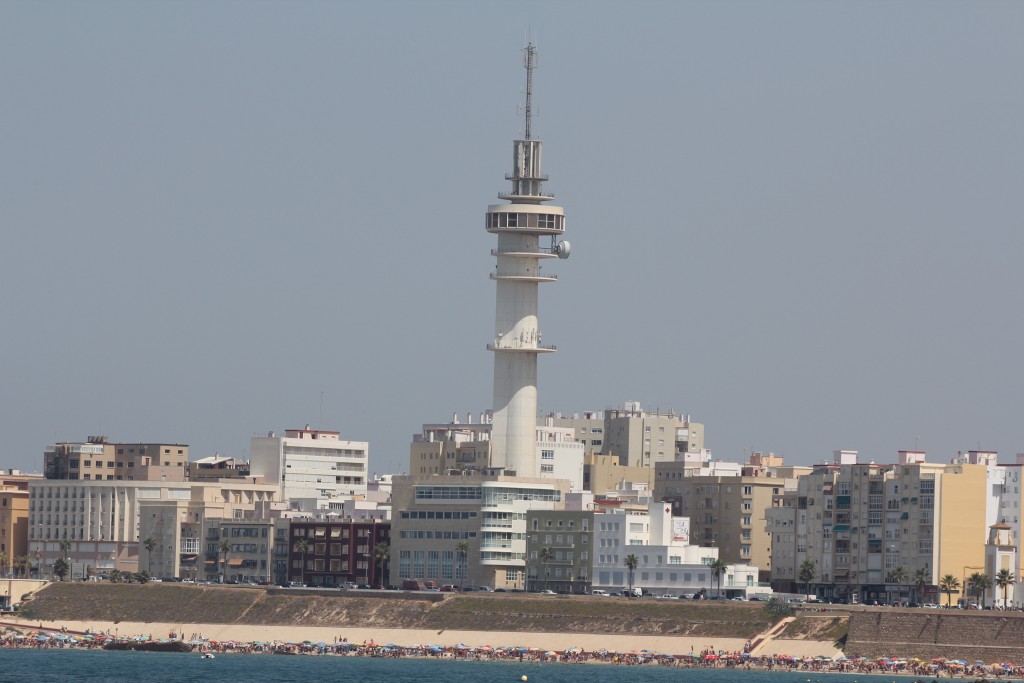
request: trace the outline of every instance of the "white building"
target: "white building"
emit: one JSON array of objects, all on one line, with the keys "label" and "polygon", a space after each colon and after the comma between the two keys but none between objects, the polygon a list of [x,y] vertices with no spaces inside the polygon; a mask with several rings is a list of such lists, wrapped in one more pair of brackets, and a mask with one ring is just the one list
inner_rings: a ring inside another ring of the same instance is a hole
[{"label": "white building", "polygon": [[731,597],[746,597],[750,594],[766,592],[758,586],[758,567],[746,564],[729,565],[720,577],[712,577],[711,563],[718,559],[718,549],[689,544],[689,518],[672,516],[671,506],[657,501],[650,501],[646,511],[625,509],[609,511],[594,517],[593,568],[593,587],[615,591],[628,587],[631,580],[625,562],[628,555],[634,555],[639,563],[633,574],[632,585],[657,595],[716,594]]},{"label": "white building", "polygon": [[283,498],[305,510],[325,509],[330,499],[360,496],[366,493],[368,466],[368,442],[340,440],[340,432],[311,429],[308,425],[304,429],[286,430],[284,437],[277,436],[272,432],[265,437],[251,438],[250,474],[271,483],[276,482]]}]

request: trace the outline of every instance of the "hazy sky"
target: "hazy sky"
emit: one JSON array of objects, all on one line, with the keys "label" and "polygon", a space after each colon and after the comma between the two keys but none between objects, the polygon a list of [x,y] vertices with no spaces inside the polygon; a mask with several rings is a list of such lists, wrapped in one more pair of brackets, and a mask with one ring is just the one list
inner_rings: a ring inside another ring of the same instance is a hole
[{"label": "hazy sky", "polygon": [[188,2],[0,1],[0,314],[0,423],[4,436],[0,465],[39,471],[47,444],[105,433],[114,441],[187,442],[194,458],[218,453],[247,457],[251,435],[311,425],[370,442],[371,472],[407,471],[409,441],[420,425],[490,408],[494,322],[493,237],[482,228],[485,208],[507,189],[525,79],[520,52],[530,34],[539,46],[534,131],[544,140],[547,187],[566,211],[573,258],[553,265],[561,280],[541,287],[541,330],[560,351],[540,359],[540,409],[573,413],[641,401],[647,409],[676,410],[706,425],[706,444],[718,459],[741,460],[752,449],[782,453],[790,463],[810,464],[844,447],[883,463],[916,444],[935,462],[977,447],[999,451],[1004,463],[1024,448],[1024,322],[1020,297],[1024,289],[1024,2]]}]

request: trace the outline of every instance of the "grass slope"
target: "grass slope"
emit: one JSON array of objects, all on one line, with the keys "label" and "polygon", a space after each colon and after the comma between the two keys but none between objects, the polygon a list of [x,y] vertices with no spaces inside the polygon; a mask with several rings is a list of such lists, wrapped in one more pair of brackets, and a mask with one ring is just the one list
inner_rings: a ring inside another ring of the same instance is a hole
[{"label": "grass slope", "polygon": [[[295,590],[177,584],[117,584],[53,583],[22,605],[22,615],[31,620],[59,620],[331,626],[366,626],[415,629],[492,630],[659,635],[692,635],[751,639],[775,621],[759,603],[700,602],[575,596],[545,596],[501,594],[429,595],[383,592],[370,594],[335,591],[302,592]],[[801,631],[803,636],[813,638],[813,629]]]}]

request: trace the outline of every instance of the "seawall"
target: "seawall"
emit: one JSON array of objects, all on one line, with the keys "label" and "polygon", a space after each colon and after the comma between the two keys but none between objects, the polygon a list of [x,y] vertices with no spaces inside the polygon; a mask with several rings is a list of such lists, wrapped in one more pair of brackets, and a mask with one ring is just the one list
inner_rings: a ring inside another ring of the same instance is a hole
[{"label": "seawall", "polygon": [[844,652],[849,657],[861,656],[872,659],[879,657],[917,657],[926,661],[937,658],[962,659],[969,661],[981,660],[987,663],[1003,662],[1024,663],[1024,613],[1018,612],[941,610],[875,608],[851,612],[847,640]]}]

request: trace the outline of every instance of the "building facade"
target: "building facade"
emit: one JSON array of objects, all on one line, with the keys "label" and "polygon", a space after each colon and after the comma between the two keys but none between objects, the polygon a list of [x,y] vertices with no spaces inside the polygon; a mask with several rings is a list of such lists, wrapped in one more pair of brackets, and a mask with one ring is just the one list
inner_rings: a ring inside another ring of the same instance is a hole
[{"label": "building facade", "polygon": [[[527,513],[536,510],[553,510],[563,506],[570,487],[568,481],[467,472],[462,474],[419,477],[395,477],[393,481],[393,498],[391,583],[400,585],[403,579],[435,580],[439,583],[452,583],[464,580],[472,585],[488,585],[496,588],[523,589],[525,584]],[[459,552],[460,543],[466,543],[466,555]]]},{"label": "building facade", "polygon": [[252,437],[249,470],[251,476],[262,477],[265,482],[278,484],[282,499],[287,500],[307,511],[327,508],[329,499],[357,496],[366,493],[368,466],[368,442],[341,440],[339,432],[311,429],[308,425],[303,429],[289,429],[282,438],[271,432],[265,437]]},{"label": "building facade", "polygon": [[[719,558],[730,564],[746,563],[756,565],[762,573],[758,580],[766,583],[771,580],[772,556],[771,536],[765,525],[765,510],[772,508],[773,498],[796,486],[795,480],[778,478],[770,468],[738,468],[739,472],[729,475],[703,474],[715,468],[689,465],[682,461],[656,463],[655,498],[671,504],[674,514],[689,517],[693,544],[717,548]],[[741,474],[746,469],[748,477]]]},{"label": "building facade", "polygon": [[[55,480],[29,481],[29,551],[39,557],[41,565],[51,568],[56,559],[62,555],[61,541],[70,543],[68,559],[84,573],[140,572],[140,541],[153,535],[161,546],[161,554],[176,555],[177,549],[186,547],[185,538],[202,538],[201,530],[207,518],[243,516],[245,509],[254,509],[258,502],[273,500],[277,487],[240,482],[227,484],[178,482]],[[152,506],[143,516],[143,505]],[[173,577],[181,574],[167,572]],[[152,516],[159,513],[160,520]]]},{"label": "building facade", "polygon": [[940,600],[938,585],[943,576],[952,576],[961,584],[976,569],[985,570],[985,545],[998,503],[992,494],[1001,469],[993,464],[964,461],[942,464],[926,463],[923,452],[901,451],[897,464],[858,463],[854,452],[837,450],[832,463],[815,466],[810,473],[799,477],[796,489],[777,497],[766,514],[766,528],[772,535],[772,584],[779,590],[794,590],[805,583],[799,580],[800,568],[808,561],[814,568],[813,591],[822,599],[886,603],[915,600],[936,603]]},{"label": "building facade", "polygon": [[344,521],[293,519],[289,526],[288,565],[287,580],[302,582],[312,586],[335,587],[351,584],[384,587],[390,562],[391,542],[391,523],[375,521]]},{"label": "building facade", "polygon": [[24,558],[29,556],[28,538],[29,520],[29,497],[28,484],[31,479],[38,479],[38,476],[22,475],[13,471],[6,474],[0,474],[0,578],[12,575],[14,566],[24,566]]},{"label": "building facade", "polygon": [[185,481],[187,474],[189,447],[183,444],[141,443],[109,443],[106,436],[89,436],[86,442],[63,442],[54,444],[44,452],[44,476],[48,479],[99,481]]},{"label": "building facade", "polygon": [[621,465],[653,468],[655,463],[675,460],[679,455],[702,451],[704,447],[704,425],[690,421],[689,416],[672,413],[649,412],[643,409],[639,402],[628,401],[622,409],[605,410],[602,445],[602,454],[619,456]]}]

